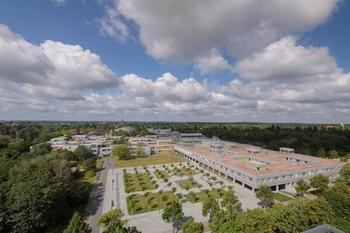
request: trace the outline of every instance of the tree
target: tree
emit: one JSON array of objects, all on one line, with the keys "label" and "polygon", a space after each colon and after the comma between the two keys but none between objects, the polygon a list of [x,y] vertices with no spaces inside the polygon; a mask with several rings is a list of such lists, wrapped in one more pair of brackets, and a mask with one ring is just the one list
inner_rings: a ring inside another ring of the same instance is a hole
[{"label": "tree", "polygon": [[322,195],[327,201],[330,204],[331,208],[335,214],[336,218],[335,219],[334,225],[338,227],[345,232],[350,232],[350,190],[348,186],[342,181],[337,181],[335,185],[330,188]]},{"label": "tree", "polygon": [[297,187],[296,185],[295,189],[297,193],[297,196],[304,196],[310,188],[310,185],[303,180],[301,179],[297,181]]},{"label": "tree", "polygon": [[176,223],[177,223],[182,220],[183,216],[182,205],[177,201],[172,201],[171,204],[164,209],[162,214],[162,218],[165,222],[170,223],[172,223],[173,231],[173,232],[175,231]]},{"label": "tree", "polygon": [[226,191],[224,194],[224,195],[221,202],[221,206],[227,208],[225,209],[232,208],[236,210],[239,211],[241,207],[241,203],[239,201],[237,197],[234,193],[233,191]]},{"label": "tree", "polygon": [[263,185],[256,191],[256,197],[264,203],[264,205],[265,209],[266,207],[271,206],[271,205],[273,201],[273,194],[270,188],[270,187]]},{"label": "tree", "polygon": [[199,222],[198,223],[196,222],[192,219],[189,220],[183,224],[182,228],[182,232],[185,233],[203,233],[204,231],[204,227],[203,223]]},{"label": "tree", "polygon": [[128,227],[127,224],[128,220],[122,220],[123,214],[121,210],[117,209],[113,209],[108,212],[102,215],[98,220],[98,225],[102,227],[103,228],[103,232],[101,233],[142,233],[139,231],[134,227]]},{"label": "tree", "polygon": [[51,144],[49,143],[43,143],[33,146],[33,151],[35,155],[43,155],[47,154],[51,151],[52,147],[51,149]]},{"label": "tree", "polygon": [[324,157],[322,158],[326,157],[326,152],[324,148],[322,146],[317,152],[317,156],[320,157]]},{"label": "tree", "polygon": [[80,161],[82,161],[90,157],[91,156],[91,152],[87,147],[80,145],[75,149],[76,150],[72,153],[74,153],[75,160]]},{"label": "tree", "polygon": [[140,157],[141,156],[143,155],[144,151],[142,147],[138,146],[136,149],[136,156]]},{"label": "tree", "polygon": [[75,212],[72,217],[70,221],[68,226],[67,227],[64,231],[63,233],[91,233],[91,229],[84,221],[81,217],[81,215],[77,212]]},{"label": "tree", "polygon": [[207,197],[203,202],[202,211],[202,215],[204,216],[208,216],[206,215],[210,214],[209,219],[209,226],[212,232],[218,232],[220,228],[225,220],[223,210],[221,209],[217,200],[212,197]]},{"label": "tree", "polygon": [[95,171],[96,167],[96,158],[94,157],[90,157],[92,158],[85,159],[82,163],[81,165],[84,170],[87,171]]},{"label": "tree", "polygon": [[328,153],[328,157],[331,158],[337,158],[338,156],[338,152],[335,150],[330,150]]},{"label": "tree", "polygon": [[16,166],[10,171],[10,175],[6,185],[11,185],[6,195],[5,205],[7,209],[7,218],[11,226],[13,232],[43,232],[47,228],[56,226],[63,223],[67,216],[67,209],[77,204],[72,201],[74,200],[73,194],[76,187],[74,187],[70,167],[67,161],[45,156],[41,156],[32,160],[24,162],[20,166]]},{"label": "tree", "polygon": [[328,177],[321,174],[314,176],[310,179],[310,183],[311,187],[321,192],[321,193],[325,191],[328,187],[329,181]]},{"label": "tree", "polygon": [[346,164],[342,167],[342,168],[340,172],[340,175],[343,180],[344,178],[344,182],[348,185],[350,185],[350,162]]},{"label": "tree", "polygon": [[120,159],[129,159],[130,157],[128,146],[127,144],[118,144],[120,145],[115,145],[112,150],[112,156],[117,157]]}]

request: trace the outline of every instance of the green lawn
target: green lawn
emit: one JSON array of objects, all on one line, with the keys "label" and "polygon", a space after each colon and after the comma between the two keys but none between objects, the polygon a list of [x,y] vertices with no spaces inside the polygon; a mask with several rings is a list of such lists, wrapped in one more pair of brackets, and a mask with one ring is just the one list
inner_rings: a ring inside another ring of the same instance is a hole
[{"label": "green lawn", "polygon": [[188,200],[192,203],[203,202],[206,198],[210,197],[214,197],[214,199],[218,199],[218,198],[222,197],[225,192],[224,190],[214,189],[210,191],[209,190],[197,193],[191,192],[187,195],[186,196],[187,200]]},{"label": "green lawn", "polygon": [[179,185],[182,189],[188,190],[194,188],[199,188],[200,186],[199,184],[194,181],[188,180],[183,180],[185,181],[181,181],[180,180]]},{"label": "green lawn", "polygon": [[160,164],[174,163],[178,163],[186,161],[184,159],[180,157],[175,155],[176,154],[172,151],[164,151],[148,157],[137,158],[128,160],[118,160],[116,164],[117,168],[131,167],[140,166],[144,166]]},{"label": "green lawn", "polygon": [[124,174],[124,182],[125,192],[129,193],[131,192],[135,192],[149,190],[156,189],[157,187],[156,182],[154,181],[152,181],[152,179],[150,175],[146,173],[141,173],[137,174]]},{"label": "green lawn", "polygon": [[179,176],[192,176],[196,174],[196,171],[194,169],[190,168],[183,168],[179,169],[175,168],[173,171],[174,175]]},{"label": "green lawn", "polygon": [[280,193],[273,192],[273,199],[281,202],[288,201],[292,199],[291,197],[290,199],[290,197]]},{"label": "green lawn", "polygon": [[165,206],[170,204],[172,200],[178,200],[177,198],[172,191],[166,191],[168,192],[158,193],[150,193],[143,195],[131,195],[127,197],[127,206],[129,215],[133,215],[151,211],[153,211],[165,208]]},{"label": "green lawn", "polygon": [[157,171],[154,173],[157,178],[160,179],[164,179],[164,178],[168,179],[169,177],[169,175],[167,171]]}]

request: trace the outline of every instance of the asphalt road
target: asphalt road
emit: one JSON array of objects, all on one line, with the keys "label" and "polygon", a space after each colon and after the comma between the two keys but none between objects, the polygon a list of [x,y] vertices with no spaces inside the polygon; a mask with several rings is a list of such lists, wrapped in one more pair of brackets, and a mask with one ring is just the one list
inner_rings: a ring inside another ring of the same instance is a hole
[{"label": "asphalt road", "polygon": [[101,216],[103,208],[103,201],[106,184],[107,173],[108,169],[116,167],[115,166],[115,161],[113,160],[109,157],[104,157],[103,159],[103,163],[101,169],[97,172],[96,181],[95,185],[93,187],[90,195],[89,202],[86,209],[86,220],[87,222],[90,226],[92,230],[92,233],[99,233],[100,229],[97,225],[97,220],[99,216]]}]

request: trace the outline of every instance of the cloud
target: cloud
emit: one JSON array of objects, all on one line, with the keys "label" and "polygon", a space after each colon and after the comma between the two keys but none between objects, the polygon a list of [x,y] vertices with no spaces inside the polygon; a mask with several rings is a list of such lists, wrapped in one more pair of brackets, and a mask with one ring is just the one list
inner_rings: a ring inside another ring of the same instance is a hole
[{"label": "cloud", "polygon": [[294,37],[289,36],[281,39],[280,40],[269,45],[264,49],[245,59],[240,61],[234,66],[234,70],[241,76],[247,79],[254,80],[291,80],[323,75],[328,75],[337,71],[338,69],[335,60],[329,53],[328,49],[325,46],[320,48],[297,46],[296,41]]},{"label": "cloud", "polygon": [[33,45],[26,41],[19,35],[13,32],[5,25],[0,24],[0,78],[9,80],[17,82],[30,82],[35,84],[39,84],[45,82],[45,77],[49,72],[53,68],[49,60],[43,53],[40,47]]},{"label": "cloud", "polygon": [[[122,75],[117,78],[114,72],[102,62],[98,55],[78,45],[70,45],[55,41],[45,41],[39,45],[32,44],[19,35],[13,32],[6,25],[0,25],[0,110],[2,119],[48,119],[117,120],[121,119],[134,120],[170,120],[193,121],[274,121],[313,122],[317,121],[332,122],[347,121],[350,113],[350,74],[339,68],[327,48],[297,45],[295,37],[287,36],[268,45],[264,48],[241,60],[233,67],[240,77],[220,84],[209,81],[199,81],[192,77],[180,78],[167,72],[159,77],[142,77],[133,73]],[[217,72],[227,69],[232,69],[216,49],[211,49],[207,54],[197,57],[198,67],[203,72]]]},{"label": "cloud", "polygon": [[134,95],[135,96],[140,97],[147,98],[151,101],[164,101],[162,100],[171,101],[192,102],[205,101],[207,98],[207,88],[193,78],[185,79],[179,82],[176,77],[169,73],[165,73],[160,77],[155,80],[151,80],[139,77],[133,74],[122,77],[123,81],[122,85],[125,91]]},{"label": "cloud", "polygon": [[233,68],[232,67],[225,59],[216,49],[212,49],[207,55],[200,57],[196,58],[195,61],[195,67],[203,74],[211,74],[216,73],[222,71],[230,70]]},{"label": "cloud", "polygon": [[338,0],[325,0],[321,1],[315,0],[292,1],[286,0],[270,0],[266,1],[254,0],[249,1],[243,0],[232,1],[228,0],[217,1],[211,0],[206,1],[188,0],[173,1],[169,0],[152,0],[148,1],[138,0],[116,0],[115,5],[115,10],[126,19],[131,21],[139,26],[139,39],[146,49],[147,53],[157,59],[168,61],[192,61],[196,58],[204,56],[214,48],[219,49],[226,49],[232,56],[241,58],[248,56],[282,37],[291,33],[300,33],[311,29],[326,21],[336,7]]},{"label": "cloud", "polygon": [[62,6],[66,4],[66,0],[51,0],[51,2],[58,6]]},{"label": "cloud", "polygon": [[60,42],[46,41],[38,46],[28,42],[18,34],[14,33],[5,25],[0,25],[0,78],[11,82],[20,83],[28,85],[36,85],[73,90],[80,89],[98,89],[113,86],[117,84],[117,80],[113,71],[109,69],[106,65],[102,63],[100,57],[88,50],[85,50],[77,45],[68,45]]},{"label": "cloud", "polygon": [[99,27],[101,35],[110,37],[118,40],[124,42],[130,36],[129,33],[128,27],[126,25],[122,20],[120,15],[119,14],[116,10],[112,8],[107,6],[105,9],[105,14],[102,18],[98,20]]}]

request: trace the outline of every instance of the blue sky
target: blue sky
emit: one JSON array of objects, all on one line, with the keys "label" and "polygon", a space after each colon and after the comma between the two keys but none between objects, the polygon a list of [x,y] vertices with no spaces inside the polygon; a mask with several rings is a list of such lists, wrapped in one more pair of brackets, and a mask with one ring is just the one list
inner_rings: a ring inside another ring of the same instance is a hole
[{"label": "blue sky", "polygon": [[[349,120],[350,70],[350,32],[350,1],[325,0],[322,4],[315,0],[289,2],[272,0],[262,7],[260,1],[238,1],[234,4],[228,0],[219,3],[209,0],[204,4],[197,0],[175,2],[152,0],[146,4],[140,0],[121,1],[105,0],[38,0],[28,1],[13,0],[0,2],[0,23],[3,27],[0,59],[10,71],[0,73],[0,84],[4,90],[0,98],[2,119],[48,119],[118,120],[123,119],[140,120],[215,121],[341,122]],[[41,51],[37,62],[30,62],[32,49]],[[40,78],[40,83],[35,83],[30,78],[37,69],[46,72],[34,74]],[[16,53],[21,50],[27,51],[28,58]],[[17,58],[19,62],[14,64],[9,57]],[[47,65],[39,63],[47,59]],[[76,106],[85,106],[81,110]],[[71,45],[80,46],[74,49]]]}]

